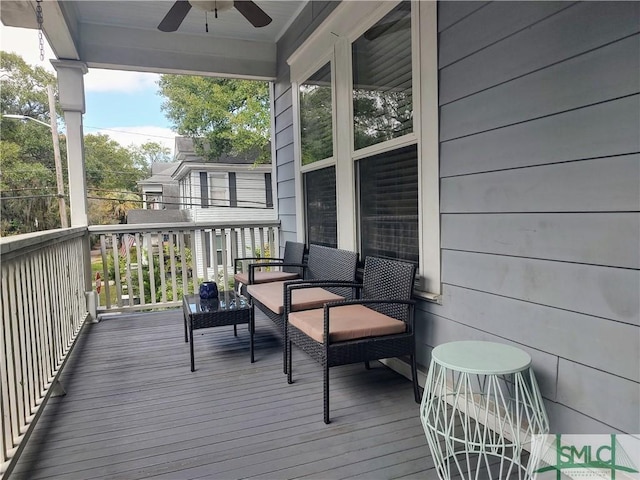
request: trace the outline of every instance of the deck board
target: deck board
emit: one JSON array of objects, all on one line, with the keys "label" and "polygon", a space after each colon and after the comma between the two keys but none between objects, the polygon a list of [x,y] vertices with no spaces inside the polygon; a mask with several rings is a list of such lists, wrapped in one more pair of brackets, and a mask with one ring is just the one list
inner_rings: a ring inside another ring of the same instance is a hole
[{"label": "deck board", "polygon": [[234,337],[232,326],[195,331],[196,372],[189,371],[189,348],[185,341],[180,309],[161,312],[112,316],[85,328],[61,378],[68,395],[50,399],[10,479],[132,479],[261,478],[392,478],[404,476],[436,478],[409,381],[376,362],[368,372],[361,364],[331,368],[331,425],[322,423],[322,373],[319,366],[298,350],[294,350],[294,384],[288,385],[282,371],[281,343],[270,321],[258,313],[256,320],[256,363],[250,364],[248,350],[249,335],[245,326],[238,326],[238,337]]}]

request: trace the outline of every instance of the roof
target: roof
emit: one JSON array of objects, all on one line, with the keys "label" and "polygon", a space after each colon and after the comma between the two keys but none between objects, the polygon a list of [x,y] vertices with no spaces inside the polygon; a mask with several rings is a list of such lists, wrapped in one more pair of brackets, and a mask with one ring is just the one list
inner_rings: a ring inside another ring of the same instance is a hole
[{"label": "roof", "polygon": [[205,159],[201,156],[196,154],[193,138],[180,136],[175,138],[175,159],[180,162],[214,163],[221,164],[254,164],[258,157],[258,152],[240,155],[232,155],[224,154],[215,159]]},{"label": "roof", "polygon": [[180,162],[173,162],[167,163],[161,162],[163,163],[152,163],[151,168],[151,176],[148,178],[137,182],[138,185],[155,184],[163,184],[176,183],[172,176],[180,164]]}]

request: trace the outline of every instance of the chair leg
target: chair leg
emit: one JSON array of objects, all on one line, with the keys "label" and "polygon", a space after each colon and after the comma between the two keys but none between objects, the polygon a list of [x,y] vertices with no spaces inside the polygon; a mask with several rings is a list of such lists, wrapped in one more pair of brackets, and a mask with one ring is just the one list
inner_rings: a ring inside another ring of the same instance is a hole
[{"label": "chair leg", "polygon": [[327,362],[324,366],[324,424],[330,424],[329,413],[329,367]]},{"label": "chair leg", "polygon": [[365,367],[366,370],[370,370],[371,368],[370,363],[369,361],[365,361],[364,363]]},{"label": "chair leg", "polygon": [[[288,373],[287,363],[288,353],[290,351],[291,345],[290,347],[290,342],[288,342],[287,335],[287,328],[285,324],[283,327],[282,337],[283,339],[283,373],[286,374]],[[285,322],[287,321],[285,318]]]},{"label": "chair leg", "polygon": [[289,384],[293,384],[292,375],[292,344],[289,340],[287,347],[286,346],[287,360],[287,379]]},{"label": "chair leg", "polygon": [[417,367],[415,354],[410,356],[411,364],[412,375],[414,394],[415,402],[420,403],[421,401],[418,384]]}]

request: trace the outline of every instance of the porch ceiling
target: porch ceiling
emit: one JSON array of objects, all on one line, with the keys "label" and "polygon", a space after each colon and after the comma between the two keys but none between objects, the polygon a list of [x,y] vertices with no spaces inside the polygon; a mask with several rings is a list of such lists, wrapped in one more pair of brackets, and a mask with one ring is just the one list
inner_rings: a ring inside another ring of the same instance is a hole
[{"label": "porch ceiling", "polygon": [[[205,32],[205,13],[193,7],[176,33],[158,32],[157,26],[172,6],[173,1],[136,1],[120,0],[98,1],[54,1],[42,2],[45,34],[57,58],[83,61],[90,67],[168,73],[194,73],[223,76],[274,79],[276,74],[276,42],[309,0],[260,0],[256,2],[273,20],[267,27],[255,28],[235,9],[219,13],[218,20],[208,15],[209,33]],[[31,0],[3,0],[0,15],[3,24],[17,27],[36,28],[35,12],[36,2]]]}]

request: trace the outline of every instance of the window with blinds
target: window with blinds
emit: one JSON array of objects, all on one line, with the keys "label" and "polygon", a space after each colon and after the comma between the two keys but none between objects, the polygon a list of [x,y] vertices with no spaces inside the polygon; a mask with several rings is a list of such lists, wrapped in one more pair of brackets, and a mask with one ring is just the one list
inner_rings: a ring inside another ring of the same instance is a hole
[{"label": "window with blinds", "polygon": [[336,202],[336,181],[335,166],[326,168],[304,173],[304,180],[306,219],[306,236],[308,244],[318,244],[337,248],[337,225]]},{"label": "window with blinds", "polygon": [[307,165],[333,156],[332,94],[331,73],[331,64],[327,63],[299,86],[299,104],[302,165]]},{"label": "window with blinds", "polygon": [[403,260],[417,263],[419,259],[418,204],[418,170],[417,147],[413,145],[357,161],[359,186],[359,231],[361,247],[360,251],[362,259],[372,256]]},{"label": "window with blinds", "polygon": [[369,29],[352,44],[353,100],[354,146],[356,150],[408,134],[413,131],[411,27],[411,3],[405,0]]}]

